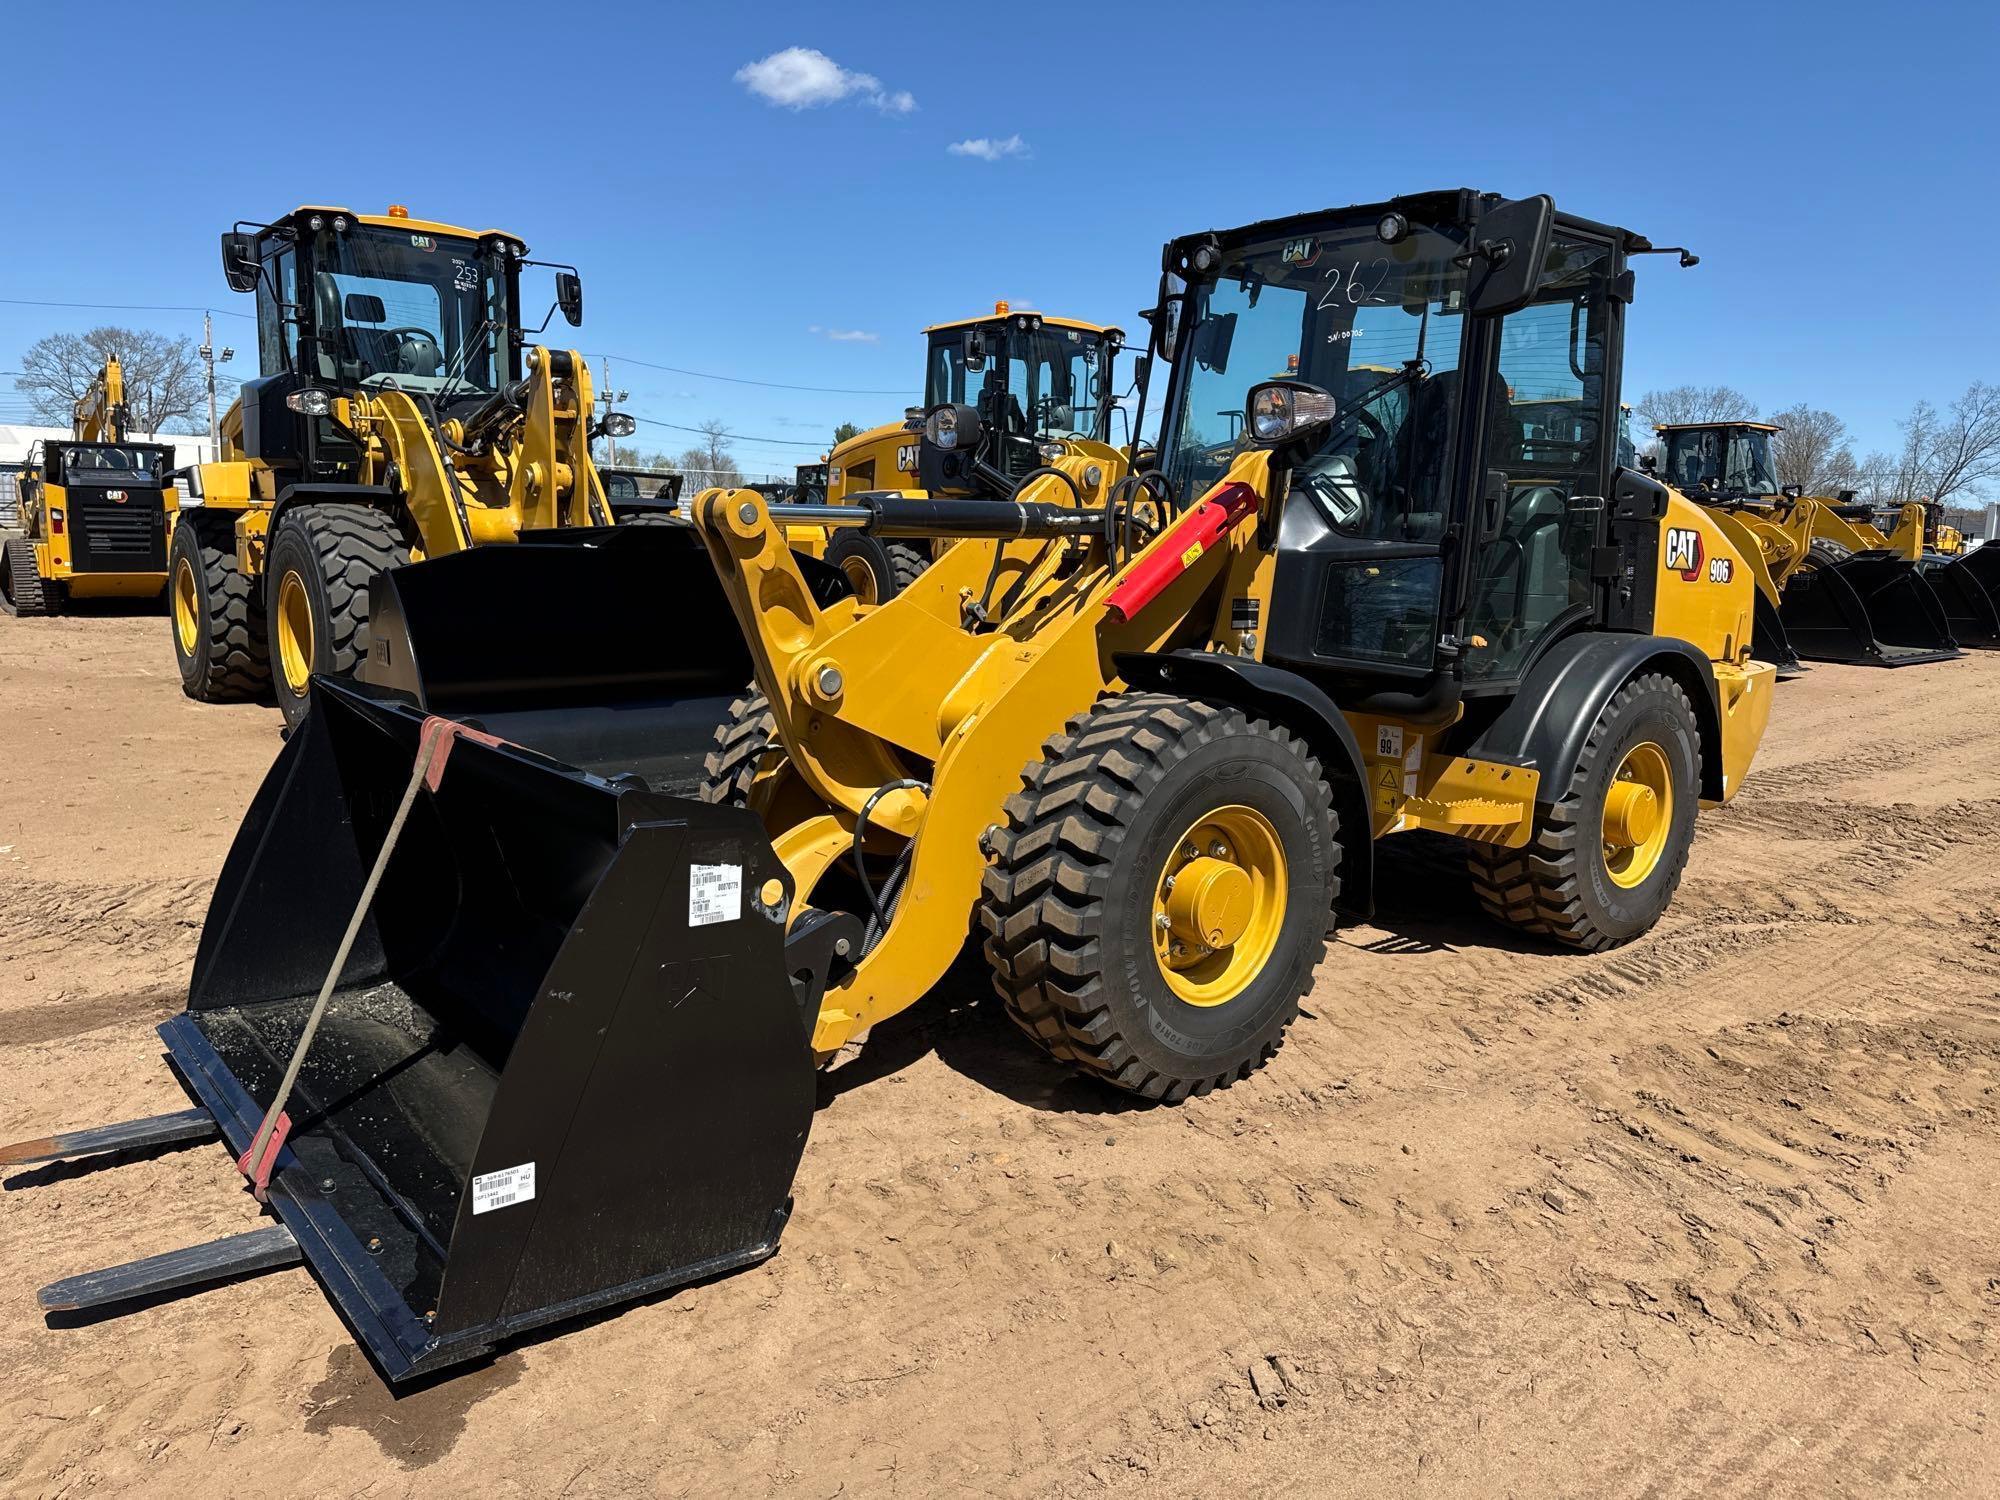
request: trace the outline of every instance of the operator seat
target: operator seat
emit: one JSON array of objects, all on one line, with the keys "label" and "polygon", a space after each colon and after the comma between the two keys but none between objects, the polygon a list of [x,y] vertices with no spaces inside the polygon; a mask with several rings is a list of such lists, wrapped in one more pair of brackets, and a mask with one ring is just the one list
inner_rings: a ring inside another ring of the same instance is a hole
[{"label": "operator seat", "polygon": [[436,341],[426,336],[406,336],[399,343],[394,355],[395,374],[433,377],[442,374],[444,362],[441,349]]}]

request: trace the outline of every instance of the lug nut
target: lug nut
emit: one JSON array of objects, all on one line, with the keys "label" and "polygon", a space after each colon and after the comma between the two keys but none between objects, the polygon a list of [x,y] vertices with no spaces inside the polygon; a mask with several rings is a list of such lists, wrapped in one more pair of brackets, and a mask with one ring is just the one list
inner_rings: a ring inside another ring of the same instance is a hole
[{"label": "lug nut", "polygon": [[1184,843],[1181,852],[1184,859],[1193,859],[1199,856],[1199,850],[1192,841]]},{"label": "lug nut", "polygon": [[1209,852],[1212,857],[1219,859],[1226,858],[1228,851],[1226,846],[1220,841],[1215,841],[1211,843]]},{"label": "lug nut", "polygon": [[1168,930],[1171,926],[1171,920],[1166,913],[1160,913],[1156,915],[1155,923],[1156,928],[1162,931]]}]

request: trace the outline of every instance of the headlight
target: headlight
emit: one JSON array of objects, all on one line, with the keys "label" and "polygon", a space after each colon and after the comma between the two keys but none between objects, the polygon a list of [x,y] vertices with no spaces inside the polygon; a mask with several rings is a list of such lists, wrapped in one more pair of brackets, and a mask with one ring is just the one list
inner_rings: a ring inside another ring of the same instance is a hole
[{"label": "headlight", "polygon": [[636,430],[636,421],[630,414],[612,411],[603,416],[600,430],[604,434],[614,438],[632,437]]},{"label": "headlight", "polygon": [[288,394],[285,399],[286,407],[295,412],[315,417],[323,417],[329,415],[332,409],[332,398],[327,391],[318,389],[302,389]]},{"label": "headlight", "polygon": [[1302,382],[1278,381],[1253,387],[1248,398],[1246,412],[1250,437],[1261,445],[1274,445],[1293,440],[1329,423],[1335,414],[1335,400],[1328,392]]},{"label": "headlight", "polygon": [[1064,456],[1065,450],[1063,445],[1058,442],[1044,442],[1037,447],[1038,454],[1044,464],[1051,465]]}]

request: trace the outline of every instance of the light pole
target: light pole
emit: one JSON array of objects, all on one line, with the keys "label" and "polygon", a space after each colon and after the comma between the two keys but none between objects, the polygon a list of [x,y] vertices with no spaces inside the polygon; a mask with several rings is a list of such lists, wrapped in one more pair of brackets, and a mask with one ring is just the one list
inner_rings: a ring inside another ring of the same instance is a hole
[{"label": "light pole", "polygon": [[[607,358],[603,363],[603,394],[597,398],[597,403],[608,411],[628,400],[630,392],[621,390],[615,392],[611,387],[611,364]],[[617,462],[616,439],[607,433],[606,438],[609,450],[607,465],[614,468]]]},{"label": "light pole", "polygon": [[208,408],[209,441],[212,457],[219,457],[219,430],[217,410],[215,366],[218,362],[227,363],[233,358],[233,347],[225,346],[217,353],[213,346],[211,314],[204,311],[204,338],[198,352],[206,367],[206,388]]}]

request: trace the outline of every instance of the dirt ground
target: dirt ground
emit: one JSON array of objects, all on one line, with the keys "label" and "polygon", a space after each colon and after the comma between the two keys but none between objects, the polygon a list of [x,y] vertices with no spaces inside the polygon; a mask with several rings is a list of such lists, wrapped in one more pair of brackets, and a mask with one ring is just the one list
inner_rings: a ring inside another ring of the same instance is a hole
[{"label": "dirt ground", "polygon": [[[1446,851],[1391,842],[1380,920],[1343,932],[1285,1049],[1252,1081],[1180,1108],[1129,1108],[1034,1054],[969,982],[930,997],[827,1078],[782,1252],[761,1267],[562,1331],[401,1400],[389,1395],[305,1270],[294,1269],[80,1327],[45,1327],[32,1289],[54,1277],[253,1226],[257,1215],[221,1149],[209,1145],[93,1171],[15,1171],[0,1199],[0,1484],[8,1494],[855,1496],[1007,1495],[1858,1496],[2000,1494],[2000,1234],[2000,762],[2000,654],[1891,673],[1823,667],[1783,687],[1765,752],[1737,804],[1706,815],[1677,905],[1650,939],[1598,958],[1539,951],[1481,923]],[[275,710],[195,707],[180,696],[161,619],[0,620],[0,1140],[184,1106],[150,1029],[178,1006],[214,872],[278,738]]]}]

